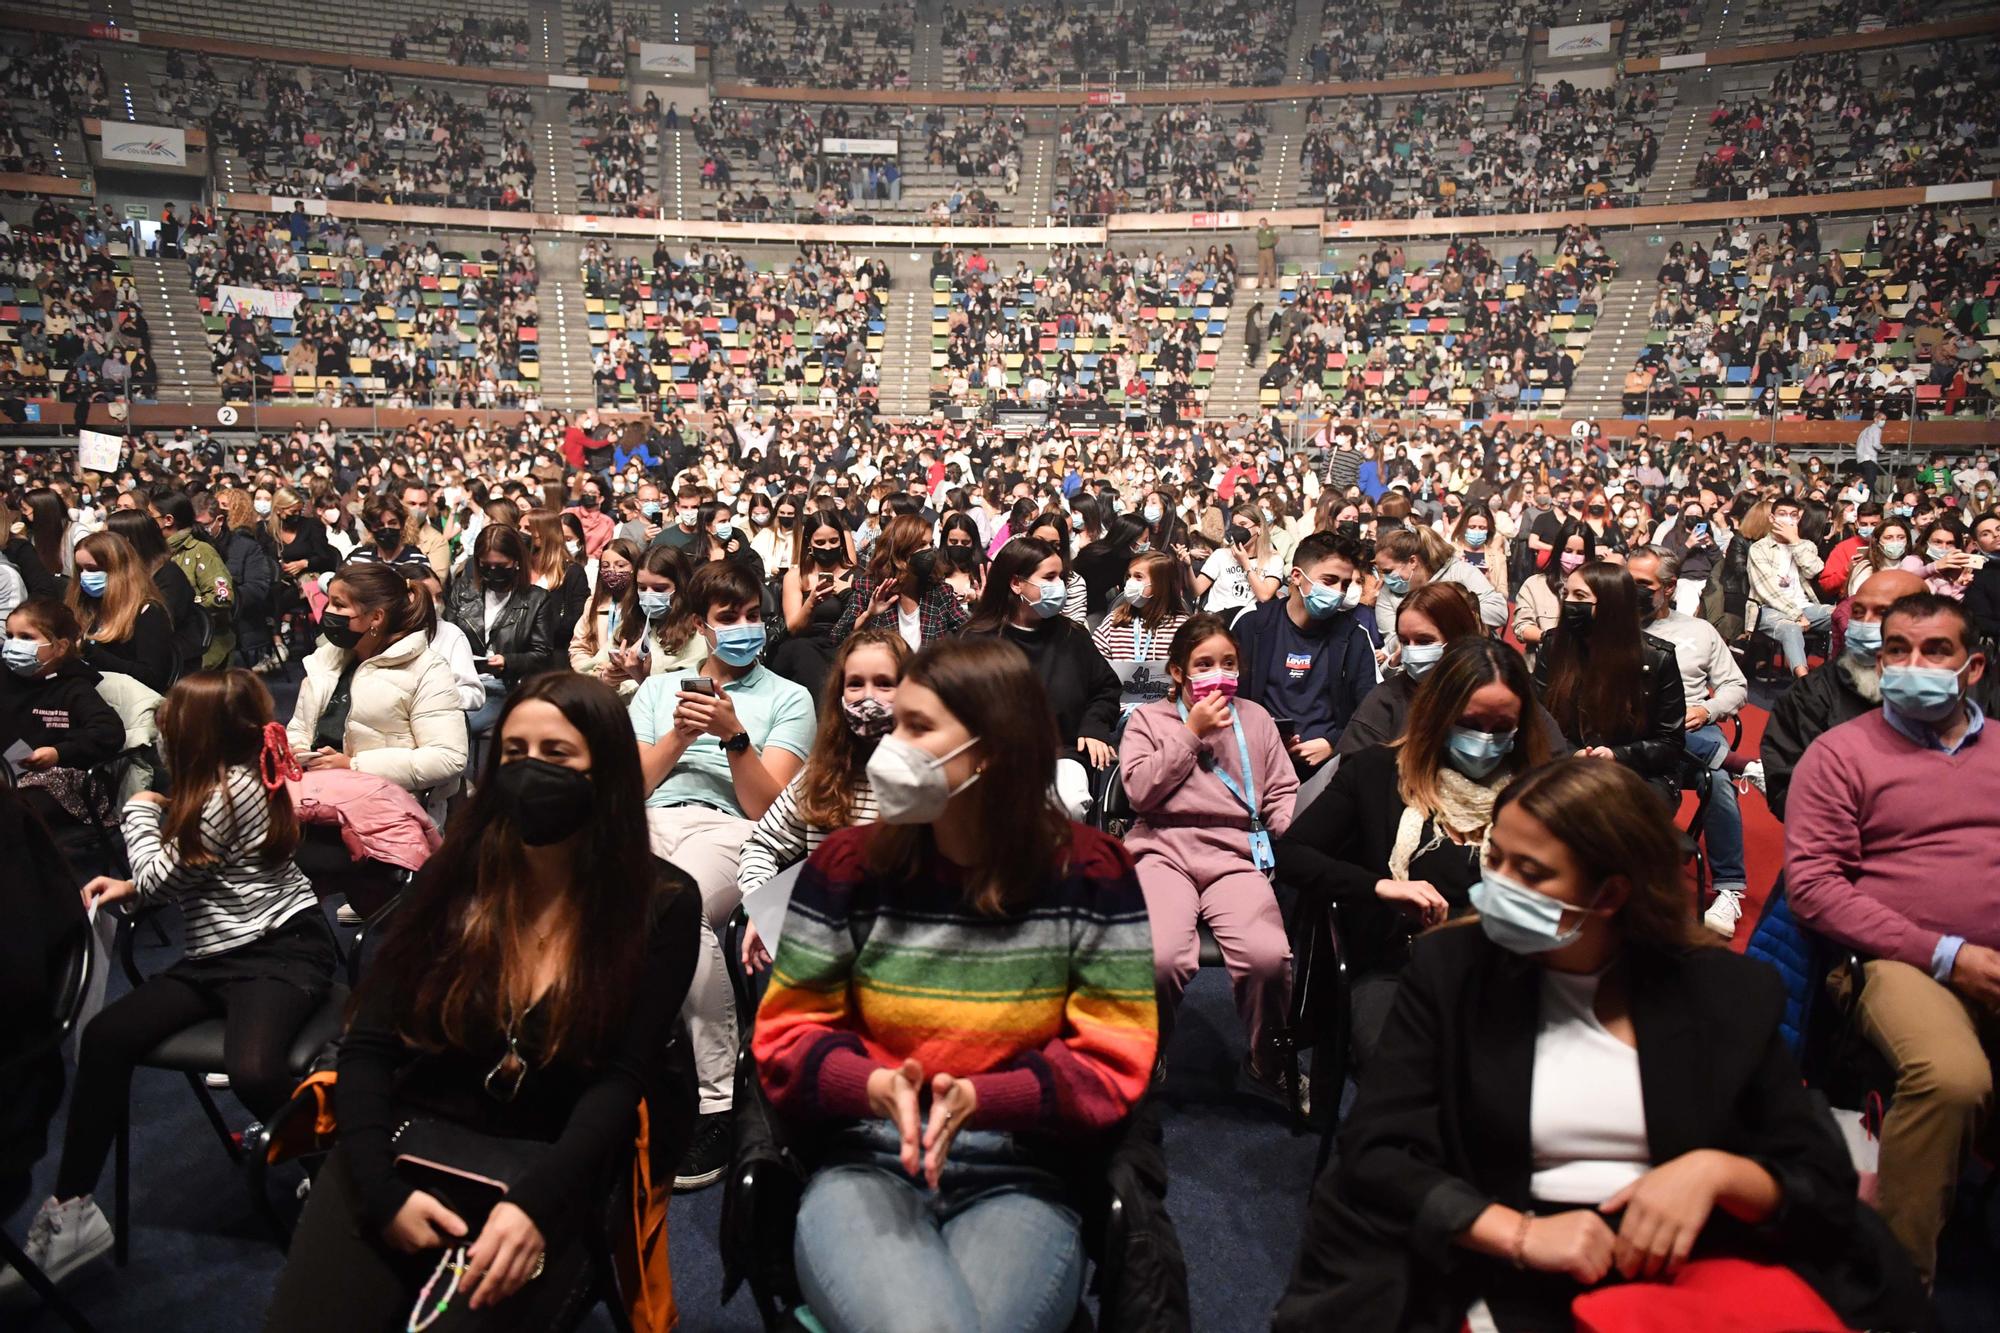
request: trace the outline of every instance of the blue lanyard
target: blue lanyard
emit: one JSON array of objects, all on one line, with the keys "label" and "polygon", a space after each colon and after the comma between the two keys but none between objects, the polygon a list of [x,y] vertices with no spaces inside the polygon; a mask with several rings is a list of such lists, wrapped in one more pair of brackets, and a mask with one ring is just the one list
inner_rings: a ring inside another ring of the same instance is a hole
[{"label": "blue lanyard", "polygon": [[[1252,825],[1249,840],[1253,863],[1260,872],[1269,873],[1275,869],[1275,854],[1269,831],[1263,826],[1257,800],[1254,773],[1241,723],[1232,706],[1231,720],[1238,751],[1244,785],[1240,787],[1222,765],[1217,764],[1210,770],[1249,813]],[[1189,713],[1185,701],[1176,701],[1180,716],[1185,723]]]},{"label": "blue lanyard", "polygon": [[619,622],[619,605],[614,601],[609,605],[609,620],[606,633],[606,639],[607,645],[614,640]]}]

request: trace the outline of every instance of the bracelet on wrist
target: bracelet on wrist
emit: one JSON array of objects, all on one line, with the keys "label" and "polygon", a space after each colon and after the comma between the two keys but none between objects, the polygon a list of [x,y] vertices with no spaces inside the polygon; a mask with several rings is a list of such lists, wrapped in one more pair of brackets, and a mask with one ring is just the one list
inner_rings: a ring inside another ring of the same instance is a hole
[{"label": "bracelet on wrist", "polygon": [[1508,1258],[1515,1269],[1523,1269],[1527,1267],[1525,1259],[1525,1247],[1530,1226],[1535,1217],[1532,1211],[1524,1211],[1520,1213],[1515,1233],[1509,1249]]}]

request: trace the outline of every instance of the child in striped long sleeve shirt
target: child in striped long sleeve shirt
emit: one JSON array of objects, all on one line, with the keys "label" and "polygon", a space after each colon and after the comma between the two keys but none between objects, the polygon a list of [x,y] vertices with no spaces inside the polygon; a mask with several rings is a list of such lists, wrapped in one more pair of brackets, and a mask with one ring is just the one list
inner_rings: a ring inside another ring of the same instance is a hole
[{"label": "child in striped long sleeve shirt", "polygon": [[773,1106],[790,1121],[827,1127],[826,1148],[801,1200],[794,1259],[809,1307],[828,1330],[913,1326],[1057,1333],[1074,1317],[1085,1271],[1077,1211],[1039,1144],[1117,1125],[1146,1090],[1158,1044],[1150,927],[1130,858],[1112,838],[1064,819],[1048,793],[1056,755],[1055,721],[1027,657],[1006,641],[977,639],[929,644],[911,663],[895,697],[895,729],[868,763],[880,823],[829,834],[799,876],[752,1044]]},{"label": "child in striped long sleeve shirt", "polygon": [[335,955],[331,933],[310,885],[293,861],[300,831],[284,781],[298,771],[262,680],[247,670],[200,672],[177,683],[157,710],[158,731],[173,786],[170,798],[143,791],[125,806],[122,822],[135,878],[129,881],[98,877],[81,890],[92,910],[130,898],[177,901],[185,926],[185,957],[104,1009],[84,1030],[55,1191],[30,1227],[29,1248],[53,1278],[61,1279],[111,1247],[110,1226],[90,1196],[128,1101],[131,1073],[139,1057],[170,1035],[218,1014],[226,1024],[224,1059],[232,1092],[256,1117],[265,1118],[285,1102],[294,1084],[288,1048],[331,984]]}]

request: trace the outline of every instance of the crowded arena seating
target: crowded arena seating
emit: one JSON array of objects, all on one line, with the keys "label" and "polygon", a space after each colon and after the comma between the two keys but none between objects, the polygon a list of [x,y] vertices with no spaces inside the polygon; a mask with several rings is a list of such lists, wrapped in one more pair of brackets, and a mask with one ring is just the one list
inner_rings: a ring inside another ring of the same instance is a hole
[{"label": "crowded arena seating", "polygon": [[47,35],[11,42],[0,58],[0,170],[76,177],[87,173],[87,160],[79,130],[79,118],[109,110],[111,90],[99,53],[85,46]]},{"label": "crowded arena seating", "polygon": [[785,403],[831,407],[876,397],[885,325],[887,266],[837,246],[807,248],[789,262],[765,264],[731,252],[692,245],[676,257],[663,240],[648,256],[621,252],[609,241],[586,242],[581,253],[581,271],[598,404],[610,407],[672,399],[703,408]]},{"label": "crowded arena seating", "polygon": [[1882,413],[1898,418],[1990,414],[2000,366],[2000,323],[1992,319],[2000,269],[1978,229],[1926,208],[1876,222],[1863,245],[1821,250],[1812,220],[1752,231],[1740,224],[1706,248],[1697,243],[1662,264],[1647,342],[1625,386],[1627,414],[1682,414],[1708,418],[1773,412],[1822,420]]},{"label": "crowded arena seating", "polygon": [[1235,286],[1234,265],[1212,247],[1206,256],[1066,250],[1036,270],[1025,259],[993,260],[979,251],[950,251],[932,266],[931,399],[933,405],[995,404],[1109,406],[1170,421],[1200,417],[1223,345]]},{"label": "crowded arena seating", "polygon": [[657,5],[649,5],[640,0],[581,0],[566,13],[566,24],[571,40],[569,68],[587,76],[618,78],[625,76],[628,44],[650,38],[659,11]]},{"label": "crowded arena seating", "polygon": [[[1025,120],[1018,114],[926,108],[717,101],[688,121],[699,152],[704,216],[740,221],[925,221],[956,226],[1003,220],[1016,211]],[[898,145],[896,154],[828,151],[827,139],[891,140]]]},{"label": "crowded arena seating", "polygon": [[568,101],[577,183],[578,209],[591,214],[633,217],[659,217],[658,168],[662,116],[656,99],[649,93],[646,105],[635,108],[623,94],[576,92]]},{"label": "crowded arena seating", "polygon": [[1464,242],[1429,260],[1408,258],[1398,246],[1377,243],[1350,264],[1286,265],[1275,307],[1267,309],[1270,334],[1260,381],[1260,400],[1266,407],[1293,404],[1306,411],[1358,415],[1390,415],[1401,403],[1416,411],[1484,416],[1491,412],[1556,413],[1563,405],[1594,330],[1605,287],[1616,270],[1593,231],[1574,225],[1558,238],[1551,253],[1505,243]]},{"label": "crowded arena seating", "polygon": [[1420,0],[1412,4],[1370,3],[1352,5],[1328,4],[1323,13],[1321,34],[1306,52],[1306,73],[1312,82],[1352,81],[1478,72],[1495,67],[1522,47],[1526,17],[1510,0],[1483,3],[1478,0]]},{"label": "crowded arena seating", "polygon": [[907,87],[915,7],[911,0],[892,0],[884,4],[833,3],[829,0],[754,0],[715,0],[700,11],[698,33],[714,50],[718,74],[754,84],[878,90]]},{"label": "crowded arena seating", "polygon": [[1775,3],[1747,7],[1728,30],[1732,43],[1777,42],[1848,34],[1874,25],[1890,28],[1913,26],[1986,9],[1980,0],[1779,0]]},{"label": "crowded arena seating", "polygon": [[1923,50],[1806,55],[1785,63],[1739,66],[1723,76],[1724,97],[1709,114],[1707,144],[1694,181],[1697,199],[1755,199],[1824,191],[1938,184],[1991,178],[2000,159],[2000,113],[1990,95],[1988,74],[2000,56],[2000,43],[1986,37]]},{"label": "crowded arena seating", "polygon": [[1052,215],[1057,218],[1090,218],[1117,212],[1160,212],[1246,209],[1256,205],[1268,116],[1258,103],[1145,108],[1138,106],[1091,108],[1063,121],[1058,133]]},{"label": "crowded arena seating", "polygon": [[[503,406],[533,395],[540,374],[538,268],[533,241],[525,235],[498,243],[496,260],[449,251],[436,241],[372,242],[351,229],[302,236],[265,217],[229,215],[216,232],[189,238],[188,261],[221,390],[228,399],[343,404]],[[303,293],[294,318],[223,316],[213,309],[215,287],[223,283]]]},{"label": "crowded arena seating", "polygon": [[113,209],[68,208],[45,202],[0,241],[0,395],[58,397],[68,401],[148,400],[157,396],[159,377],[153,354],[151,331],[133,280],[128,237]]},{"label": "crowded arena seating", "polygon": [[214,145],[221,182],[227,188],[312,197],[526,211],[533,206],[540,172],[529,131],[540,114],[526,89],[404,79],[371,71],[289,67],[172,51],[146,54],[154,115],[205,129]]},{"label": "crowded arena seating", "polygon": [[1235,0],[1209,5],[1186,3],[1135,5],[1052,0],[1024,5],[946,5],[940,33],[945,85],[978,90],[1074,86],[1084,82],[1205,83],[1244,86],[1276,84],[1284,77],[1285,53],[1293,16],[1291,7]]},{"label": "crowded arena seating", "polygon": [[412,0],[387,6],[370,0],[321,0],[309,7],[292,8],[232,3],[227,0],[132,0],[136,26],[238,40],[476,66],[522,66],[539,54],[539,42],[531,42],[528,0],[484,0],[475,7],[458,0]]}]

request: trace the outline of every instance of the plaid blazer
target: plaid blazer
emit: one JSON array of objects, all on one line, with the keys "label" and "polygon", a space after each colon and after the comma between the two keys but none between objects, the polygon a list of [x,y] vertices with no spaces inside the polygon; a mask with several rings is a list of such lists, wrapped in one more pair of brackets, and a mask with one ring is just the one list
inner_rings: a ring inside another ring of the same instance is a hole
[{"label": "plaid blazer", "polygon": [[[944,582],[935,582],[919,597],[919,630],[922,643],[927,644],[936,639],[957,633],[970,618],[970,613],[961,604],[954,590]],[[836,647],[858,628],[897,629],[897,615],[893,608],[883,612],[866,625],[859,624],[861,616],[871,599],[876,585],[866,571],[858,571],[855,577],[845,610],[833,629],[831,638]]]}]

